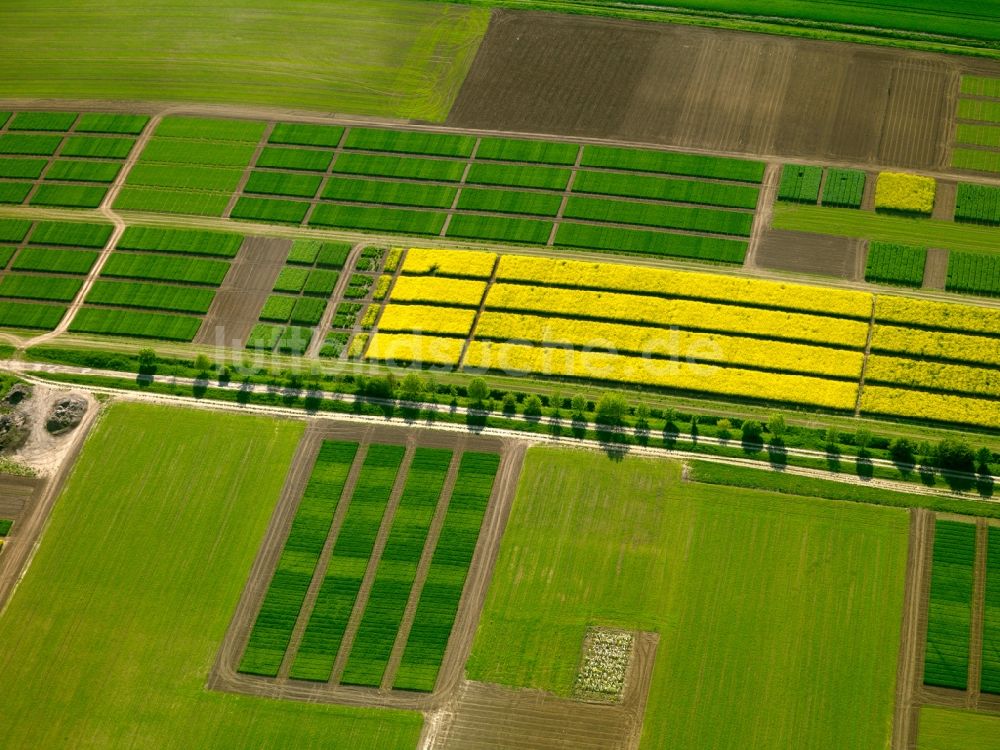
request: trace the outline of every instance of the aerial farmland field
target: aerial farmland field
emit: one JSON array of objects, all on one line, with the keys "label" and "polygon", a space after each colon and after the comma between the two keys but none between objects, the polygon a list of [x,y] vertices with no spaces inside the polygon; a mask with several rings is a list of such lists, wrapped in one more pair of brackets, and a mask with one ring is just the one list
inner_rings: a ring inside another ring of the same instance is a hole
[{"label": "aerial farmland field", "polygon": [[788,750],[991,750],[1000,731],[1000,31],[997,4],[824,0],[453,0],[102,3],[41,1],[0,6],[0,713],[0,748],[320,747],[425,750]]}]

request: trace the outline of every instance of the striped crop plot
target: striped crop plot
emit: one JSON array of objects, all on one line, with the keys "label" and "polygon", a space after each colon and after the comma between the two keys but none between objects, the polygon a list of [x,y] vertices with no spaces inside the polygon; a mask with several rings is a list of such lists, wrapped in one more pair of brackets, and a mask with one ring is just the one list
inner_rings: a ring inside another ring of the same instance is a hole
[{"label": "striped crop plot", "polygon": [[969,664],[969,646],[976,532],[973,524],[939,520],[935,523],[935,535],[924,669],[924,684],[961,690],[966,690]]},{"label": "striped crop plot", "polygon": [[290,472],[279,517],[261,551],[270,561],[260,576],[269,576],[243,604],[251,606],[232,626],[227,640],[235,646],[233,660],[238,673],[232,688],[252,690],[259,679],[281,684],[292,680],[298,698],[337,700],[344,690],[391,688],[390,700],[406,700],[394,691],[433,692],[443,662],[453,671],[462,668],[472,634],[448,646],[457,623],[477,612],[486,593],[481,583],[466,586],[472,572],[490,564],[477,550],[489,543],[491,560],[498,537],[481,543],[480,530],[486,523],[496,523],[502,507],[512,499],[513,483],[496,481],[502,461],[519,461],[520,452],[508,453],[497,439],[471,438],[380,427],[359,443],[343,438],[357,432],[346,426],[315,427],[307,431],[300,453],[301,470]]},{"label": "striped crop plot", "polygon": [[917,287],[922,285],[927,256],[927,249],[896,244],[877,242],[872,242],[869,246],[869,251],[865,275],[865,280],[869,282],[902,286]]},{"label": "striped crop plot", "polygon": [[983,624],[983,640],[981,682],[980,689],[985,693],[1000,695],[1000,527],[989,527],[987,541],[987,560]]}]

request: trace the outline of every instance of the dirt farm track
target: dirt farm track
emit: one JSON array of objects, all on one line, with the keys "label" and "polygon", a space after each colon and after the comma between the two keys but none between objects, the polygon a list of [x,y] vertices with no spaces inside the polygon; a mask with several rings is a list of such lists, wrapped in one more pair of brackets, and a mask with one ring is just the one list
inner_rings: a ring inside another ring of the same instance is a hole
[{"label": "dirt farm track", "polygon": [[769,156],[794,157],[886,164],[927,169],[945,166],[951,132],[950,120],[959,76],[970,65],[1000,74],[1000,65],[924,53],[664,24],[647,24],[551,14],[498,11],[447,121],[452,126],[604,138]]}]

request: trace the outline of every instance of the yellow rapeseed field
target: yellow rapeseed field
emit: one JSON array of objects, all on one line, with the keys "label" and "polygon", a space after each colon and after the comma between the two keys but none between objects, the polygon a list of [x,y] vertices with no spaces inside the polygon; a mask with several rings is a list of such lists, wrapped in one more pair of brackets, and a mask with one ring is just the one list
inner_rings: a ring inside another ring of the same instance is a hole
[{"label": "yellow rapeseed field", "polygon": [[503,340],[514,339],[549,345],[570,345],[578,348],[611,350],[620,353],[647,354],[657,356],[722,364],[752,366],[792,372],[859,379],[864,356],[861,352],[711,333],[704,333],[554,317],[485,311],[476,328],[476,337]]},{"label": "yellow rapeseed field", "polygon": [[621,321],[687,329],[697,329],[796,340],[812,343],[825,343],[862,349],[866,344],[869,325],[863,322],[815,315],[735,306],[718,303],[648,297],[631,294],[585,290],[576,290],[498,283],[491,288],[486,301],[486,309],[536,312],[569,317],[598,317]]},{"label": "yellow rapeseed field", "polygon": [[854,408],[858,385],[852,382],[834,381],[808,376],[764,372],[605,353],[512,344],[473,341],[466,354],[465,367],[489,369],[505,372],[550,375],[641,385],[648,385],[728,396],[807,404],[830,409],[849,410]]},{"label": "yellow rapeseed field", "polygon": [[865,373],[866,382],[879,382],[963,393],[1000,396],[1000,379],[995,371],[981,367],[914,360],[873,354],[869,358]]},{"label": "yellow rapeseed field", "polygon": [[385,307],[379,323],[379,331],[454,335],[465,337],[469,335],[477,311],[469,308],[453,308],[437,306],[390,304]]},{"label": "yellow rapeseed field", "polygon": [[889,322],[913,325],[949,329],[959,331],[1000,334],[1000,310],[963,304],[938,302],[891,295],[878,295],[875,307],[876,322]]},{"label": "yellow rapeseed field", "polygon": [[465,280],[449,278],[410,276],[399,276],[389,297],[391,302],[415,302],[472,307],[479,307],[487,285],[484,281]]},{"label": "yellow rapeseed field", "polygon": [[1000,366],[1000,347],[996,339],[966,334],[923,330],[890,325],[876,324],[873,335],[872,351],[901,353],[919,357],[926,357],[967,361]]},{"label": "yellow rapeseed field", "polygon": [[457,367],[465,339],[440,337],[427,335],[380,333],[374,334],[364,359],[385,362],[434,364]]},{"label": "yellow rapeseed field", "polygon": [[541,285],[556,285],[696,298],[739,304],[781,307],[805,311],[868,319],[871,314],[872,294],[707,273],[667,270],[611,263],[600,263],[515,255],[503,255],[500,260],[497,275],[498,281],[518,281]]},{"label": "yellow rapeseed field", "polygon": [[422,275],[431,274],[476,278],[490,278],[497,258],[495,253],[479,251],[462,250],[410,248],[407,252],[403,264],[402,273]]},{"label": "yellow rapeseed field", "polygon": [[936,190],[936,182],[933,178],[907,173],[881,172],[877,178],[875,192],[875,209],[884,209],[911,213],[932,214]]},{"label": "yellow rapeseed field", "polygon": [[866,385],[861,400],[861,409],[863,413],[888,415],[977,425],[994,428],[1000,428],[1000,401],[993,401],[972,397],[931,393],[887,387]]}]

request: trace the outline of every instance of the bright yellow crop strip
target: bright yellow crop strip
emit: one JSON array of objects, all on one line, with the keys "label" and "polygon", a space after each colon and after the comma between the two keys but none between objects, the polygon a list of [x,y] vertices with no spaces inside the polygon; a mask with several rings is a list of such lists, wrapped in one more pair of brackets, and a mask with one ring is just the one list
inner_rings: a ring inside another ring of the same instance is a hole
[{"label": "bright yellow crop strip", "polygon": [[863,413],[892,415],[906,417],[977,425],[994,428],[1000,428],[1000,401],[993,401],[972,397],[938,394],[880,386],[866,385],[861,400],[861,409]]},{"label": "bright yellow crop strip", "polygon": [[888,209],[926,214],[932,214],[936,190],[936,182],[933,178],[907,173],[882,172],[878,175],[875,190],[875,209]]},{"label": "bright yellow crop strip", "polygon": [[439,337],[423,335],[380,333],[374,334],[364,359],[393,363],[415,363],[457,366],[465,339]]},{"label": "bright yellow crop strip", "polygon": [[859,351],[851,351],[734,336],[571,319],[485,311],[476,328],[477,337],[505,340],[515,339],[556,346],[564,345],[594,349],[605,349],[623,353],[645,354],[689,360],[735,365],[746,365],[784,371],[859,379],[864,355]]},{"label": "bright yellow crop strip", "polygon": [[496,259],[496,254],[491,252],[439,249],[410,248],[407,252],[402,269],[404,274],[430,274],[435,273],[443,275],[476,278],[490,278]]},{"label": "bright yellow crop strip", "polygon": [[1000,343],[996,339],[963,334],[938,332],[876,324],[874,331],[871,351],[899,353],[922,357],[930,357],[996,365],[1000,365]]},{"label": "bright yellow crop strip", "polygon": [[464,364],[465,368],[480,368],[506,372],[572,377],[669,388],[707,393],[812,405],[831,409],[848,410],[854,408],[858,384],[806,376],[761,372],[622,355],[523,345],[473,341],[469,346]]},{"label": "bright yellow crop strip", "polygon": [[748,303],[859,318],[870,318],[872,294],[707,273],[658,269],[622,264],[589,262],[505,254],[500,260],[497,277],[500,281],[517,281],[543,285],[553,284],[583,288],[689,297],[739,304]]},{"label": "bright yellow crop strip", "polygon": [[819,344],[827,343],[861,349],[867,342],[868,324],[857,321],[781,311],[756,309],[716,303],[656,298],[622,293],[537,287],[517,284],[494,284],[487,297],[486,308],[527,312],[537,312],[568,317],[599,317],[619,321],[689,329],[709,329],[727,333],[755,335],[778,339],[790,339]]},{"label": "bright yellow crop strip", "polygon": [[1000,310],[963,304],[945,303],[888,295],[879,295],[876,300],[876,321],[945,328],[962,331],[1000,334]]},{"label": "bright yellow crop strip", "polygon": [[476,281],[434,277],[400,276],[394,285],[389,299],[393,302],[416,302],[473,307],[479,307],[487,285],[485,281]]},{"label": "bright yellow crop strip", "polygon": [[876,355],[869,356],[865,374],[866,382],[877,382],[979,395],[1000,396],[1000,373],[986,368],[956,364],[947,364]]},{"label": "bright yellow crop strip", "polygon": [[435,306],[388,304],[385,308],[379,324],[379,331],[388,331],[453,335],[467,337],[471,330],[476,311],[468,308],[454,308]]}]

